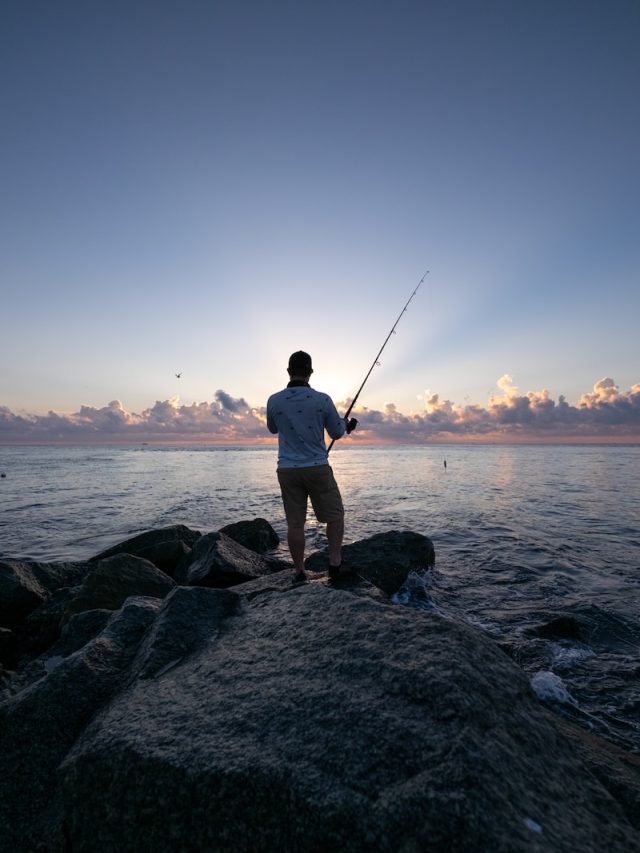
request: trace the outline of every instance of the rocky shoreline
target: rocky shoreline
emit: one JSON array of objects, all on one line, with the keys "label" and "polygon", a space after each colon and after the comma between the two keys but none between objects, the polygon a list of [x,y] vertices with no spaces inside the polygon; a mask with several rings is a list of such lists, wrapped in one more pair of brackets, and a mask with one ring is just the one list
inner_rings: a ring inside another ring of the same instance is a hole
[{"label": "rocky shoreline", "polygon": [[255,518],[203,535],[180,525],[144,533],[79,564],[0,560],[0,850],[21,851],[324,851],[627,851],[640,851],[640,760],[549,711],[537,700],[524,673],[497,644],[464,623],[390,603],[410,571],[426,571],[436,559],[430,539],[417,533],[392,531],[344,547],[344,560],[358,574],[333,585],[326,580],[326,553],[308,557],[309,583],[292,587],[290,566],[270,556],[279,539],[267,521]]}]

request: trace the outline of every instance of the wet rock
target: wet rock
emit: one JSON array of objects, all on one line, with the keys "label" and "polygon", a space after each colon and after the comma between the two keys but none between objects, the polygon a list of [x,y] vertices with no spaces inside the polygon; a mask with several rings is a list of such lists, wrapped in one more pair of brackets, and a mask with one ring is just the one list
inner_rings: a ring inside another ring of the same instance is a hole
[{"label": "wet rock", "polygon": [[563,639],[572,639],[580,641],[584,638],[584,632],[579,623],[576,619],[570,616],[560,616],[530,631],[535,635],[545,639],[552,639],[556,640]]},{"label": "wet rock", "polygon": [[176,585],[173,580],[149,561],[125,553],[110,557],[92,565],[79,590],[67,607],[62,622],[66,623],[74,614],[88,610],[100,609],[117,610],[129,596],[151,596],[163,599]]},{"label": "wet rock", "polygon": [[227,525],[219,531],[250,550],[263,555],[276,548],[279,544],[279,537],[275,530],[269,522],[262,518],[256,518],[251,521],[242,521]]},{"label": "wet rock", "polygon": [[25,617],[39,606],[58,588],[79,584],[88,570],[88,563],[46,563],[31,561],[5,560],[0,562],[0,625],[11,628],[20,623]]},{"label": "wet rock", "polygon": [[200,538],[201,533],[182,525],[174,525],[142,533],[109,548],[92,558],[91,562],[99,561],[116,555],[125,553],[145,559],[151,562],[159,569],[172,577],[178,564],[191,550],[196,541]]},{"label": "wet rock", "polygon": [[580,607],[547,620],[535,628],[531,629],[529,633],[542,638],[556,640],[576,640],[601,651],[615,651],[623,653],[629,650],[636,650],[640,645],[640,632],[636,623],[615,614],[595,605]]},{"label": "wet rock", "polygon": [[259,555],[241,545],[222,532],[214,532],[202,536],[195,545],[190,555],[184,558],[176,570],[175,580],[182,585],[196,585],[217,588],[227,588],[273,572],[282,568],[282,564]]},{"label": "wet rock", "polygon": [[[432,541],[426,536],[410,531],[388,531],[342,547],[343,567],[352,569],[389,595],[398,591],[411,571],[423,571],[435,565],[435,551]],[[304,563],[312,571],[326,571],[328,564],[328,553],[324,550],[310,555]]]}]

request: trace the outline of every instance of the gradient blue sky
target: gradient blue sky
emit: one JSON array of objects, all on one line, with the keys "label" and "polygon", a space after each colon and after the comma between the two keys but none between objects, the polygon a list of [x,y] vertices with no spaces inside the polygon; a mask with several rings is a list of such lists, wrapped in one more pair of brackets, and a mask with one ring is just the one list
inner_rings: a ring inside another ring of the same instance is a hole
[{"label": "gradient blue sky", "polygon": [[217,389],[259,407],[284,381],[289,352],[302,347],[315,357],[314,384],[340,401],[355,391],[405,301],[426,269],[431,270],[363,394],[362,403],[381,410],[390,401],[403,413],[421,412],[430,395],[462,405],[485,405],[501,376],[509,373],[522,394],[543,389],[574,402],[607,376],[625,393],[640,381],[640,156],[640,5],[636,2],[263,2],[5,2],[0,5],[0,85],[2,89],[0,406],[13,413],[73,412],[119,400],[127,412],[138,412],[179,395],[182,404],[213,400]]}]

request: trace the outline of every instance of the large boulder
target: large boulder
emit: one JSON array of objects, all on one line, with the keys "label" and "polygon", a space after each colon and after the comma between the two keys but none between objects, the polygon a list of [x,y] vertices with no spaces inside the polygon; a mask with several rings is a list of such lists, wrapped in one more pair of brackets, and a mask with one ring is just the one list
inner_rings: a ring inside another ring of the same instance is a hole
[{"label": "large boulder", "polygon": [[[389,531],[343,546],[342,551],[343,568],[353,570],[389,595],[392,595],[400,589],[411,571],[423,571],[435,565],[435,551],[432,541],[424,535],[410,531]],[[319,571],[326,570],[328,566],[328,555],[326,550],[312,553],[304,563],[310,570]]]},{"label": "large boulder", "polygon": [[172,577],[178,564],[191,550],[196,541],[200,538],[201,533],[191,529],[184,525],[175,525],[144,532],[111,547],[90,559],[93,563],[120,554],[128,554],[148,560],[165,573]]},{"label": "large boulder", "polygon": [[0,626],[11,628],[18,624],[30,613],[38,607],[58,588],[79,584],[88,570],[88,563],[45,563],[34,561],[23,561],[11,559],[0,561]]},{"label": "large boulder", "polygon": [[129,596],[151,596],[163,599],[175,586],[175,582],[150,561],[124,553],[110,557],[92,565],[79,590],[66,609],[62,622],[64,625],[74,614],[88,610],[99,609],[118,610]]},{"label": "large boulder", "polygon": [[260,554],[265,554],[277,547],[280,541],[277,533],[270,523],[264,519],[259,517],[249,521],[241,521],[227,525],[219,531],[250,550]]},{"label": "large boulder", "polygon": [[[0,850],[24,853],[35,851],[61,851],[65,850],[60,793],[56,772],[59,765],[92,717],[122,685],[142,637],[161,603],[158,599],[132,599],[113,616],[102,633],[78,652],[69,656],[43,677],[0,706]],[[97,835],[91,843],[101,850]]]},{"label": "large boulder", "polygon": [[[61,791],[60,822],[65,821],[67,849],[135,851],[313,851],[470,853],[520,851],[564,853],[637,850],[640,839],[615,798],[589,773],[534,696],[525,675],[487,638],[436,614],[385,605],[310,583],[284,593],[263,594],[242,607],[232,591],[190,590],[188,599],[177,592],[164,603],[156,622],[162,629],[148,631],[128,686],[91,722],[60,768]],[[193,613],[188,649],[182,636],[186,614]]]},{"label": "large boulder", "polygon": [[219,588],[225,588],[248,581],[281,569],[282,565],[277,561],[269,559],[255,553],[221,532],[213,532],[203,536],[198,540],[189,556],[185,557],[176,570],[175,578],[178,583],[184,585],[195,585]]}]

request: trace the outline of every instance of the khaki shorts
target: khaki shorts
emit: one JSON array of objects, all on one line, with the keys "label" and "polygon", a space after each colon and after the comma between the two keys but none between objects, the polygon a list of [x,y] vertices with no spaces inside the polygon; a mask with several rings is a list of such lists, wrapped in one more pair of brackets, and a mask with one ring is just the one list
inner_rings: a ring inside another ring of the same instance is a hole
[{"label": "khaki shorts", "polygon": [[322,523],[343,519],[344,509],[340,493],[331,468],[328,464],[301,468],[284,468],[277,471],[278,480],[280,485],[287,523],[290,528],[304,528],[307,510],[307,499],[310,498],[317,520]]}]

